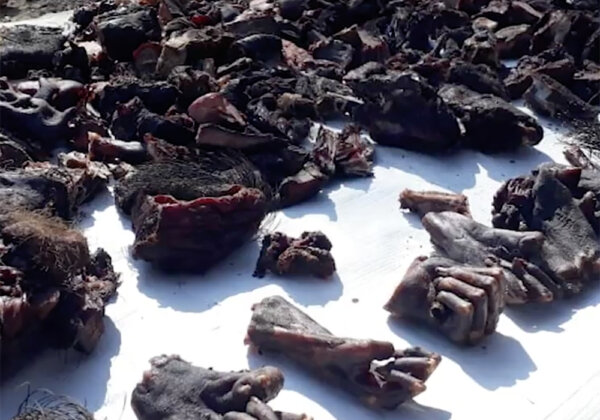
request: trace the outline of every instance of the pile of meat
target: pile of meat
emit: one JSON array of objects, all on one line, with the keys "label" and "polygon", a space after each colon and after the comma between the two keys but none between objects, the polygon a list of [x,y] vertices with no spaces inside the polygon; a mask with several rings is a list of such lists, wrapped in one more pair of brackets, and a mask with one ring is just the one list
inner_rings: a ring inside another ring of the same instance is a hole
[{"label": "pile of meat", "polygon": [[[7,378],[44,349],[51,347],[64,349],[73,347],[88,354],[94,349],[104,330],[103,318],[105,304],[115,294],[118,277],[113,270],[110,257],[102,248],[91,254],[85,237],[67,223],[75,215],[79,205],[93,196],[107,181],[107,174],[98,166],[87,161],[81,166],[71,166],[72,156],[61,156],[59,166],[48,163],[27,161],[19,168],[0,170],[0,359],[3,379]],[[3,153],[2,159],[10,155]]]},{"label": "pile of meat", "polygon": [[452,339],[459,342],[472,343],[493,332],[504,304],[523,304],[531,302],[548,302],[581,292],[586,285],[600,277],[600,172],[579,148],[570,148],[566,154],[573,167],[551,164],[543,164],[529,175],[507,180],[495,195],[493,206],[493,228],[474,221],[470,216],[465,196],[441,193],[404,191],[401,196],[401,205],[423,216],[422,223],[430,235],[434,250],[431,256],[417,258],[410,267],[386,307],[393,315],[423,320],[436,326]]},{"label": "pile of meat", "polygon": [[151,369],[144,373],[142,380],[135,388],[132,394],[131,403],[138,420],[204,419],[211,420],[311,420],[309,416],[274,411],[266,403],[276,397],[283,387],[284,379],[282,372],[277,368],[266,366],[255,370],[225,373],[195,366],[183,360],[178,356],[168,356],[164,355],[151,359]]},{"label": "pile of meat", "polygon": [[[280,0],[195,1],[177,0],[126,2],[102,0],[77,9],[72,17],[77,29],[67,36],[61,30],[21,25],[1,29],[0,77],[28,80],[16,84],[0,79],[0,127],[15,137],[19,152],[41,153],[64,143],[94,160],[109,164],[120,181],[117,202],[131,216],[136,234],[135,255],[167,268],[205,270],[255,233],[265,213],[274,208],[292,205],[316,195],[333,177],[371,175],[374,146],[359,135],[363,127],[377,143],[425,151],[441,151],[460,145],[491,153],[538,143],[544,135],[538,122],[507,102],[523,95],[533,108],[547,114],[587,120],[596,115],[599,28],[597,8],[589,2],[507,1],[452,2]],[[340,134],[321,127],[312,142],[306,143],[313,123],[340,117],[353,120]],[[173,188],[157,178],[168,175],[182,180]],[[500,59],[521,57],[515,68],[505,68]],[[198,232],[173,244],[175,231]],[[200,217],[219,219],[213,226],[203,226]],[[188,257],[200,250],[208,255],[196,262]],[[190,171],[207,175],[188,182]]]}]

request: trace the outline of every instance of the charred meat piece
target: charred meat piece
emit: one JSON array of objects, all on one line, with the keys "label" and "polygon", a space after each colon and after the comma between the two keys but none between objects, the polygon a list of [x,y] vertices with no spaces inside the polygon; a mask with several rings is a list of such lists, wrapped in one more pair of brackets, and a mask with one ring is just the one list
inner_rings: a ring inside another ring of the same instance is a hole
[{"label": "charred meat piece", "polygon": [[264,299],[253,306],[253,315],[247,333],[247,342],[260,350],[283,354],[303,367],[319,376],[326,381],[349,392],[370,407],[376,408],[393,409],[425,390],[425,382],[437,367],[441,359],[439,355],[417,348],[398,350],[389,342],[337,337],[300,310],[278,295]]},{"label": "charred meat piece", "polygon": [[461,194],[448,193],[436,191],[415,191],[406,189],[401,192],[399,199],[401,207],[417,214],[422,217],[429,212],[434,212],[453,211],[471,217],[468,199],[465,195]]},{"label": "charred meat piece", "polygon": [[500,58],[519,58],[526,54],[529,50],[532,36],[531,31],[531,26],[526,24],[522,24],[506,27],[501,29],[495,33]]},{"label": "charred meat piece", "polygon": [[410,72],[404,72],[391,75],[374,75],[353,85],[354,90],[365,100],[365,104],[356,109],[353,116],[356,121],[368,130],[373,140],[384,145],[393,146],[422,151],[432,151],[448,149],[457,143],[459,136],[459,128],[457,120],[449,108],[437,94],[435,90],[419,76]]},{"label": "charred meat piece", "polygon": [[176,87],[166,82],[160,81],[151,81],[146,82],[132,77],[117,77],[108,82],[99,83],[95,97],[98,111],[105,116],[110,116],[116,110],[118,102],[123,104],[137,97],[140,98],[143,103],[150,111],[163,114],[176,102],[180,93]]},{"label": "charred meat piece", "polygon": [[156,14],[153,8],[143,7],[141,8],[123,8],[101,14],[94,17],[94,24],[100,41],[106,51],[113,59],[123,61],[131,61],[133,58],[133,52],[142,44],[148,41],[156,41],[160,40],[161,31]]},{"label": "charred meat piece", "polygon": [[330,252],[332,245],[328,238],[321,232],[303,232],[299,239],[295,239],[279,232],[267,235],[263,238],[261,252],[253,275],[257,277],[263,277],[268,270],[279,275],[312,275],[316,277],[325,278],[332,276],[335,271],[335,262]]},{"label": "charred meat piece", "polygon": [[315,59],[322,60],[327,60],[335,63],[345,69],[349,67],[353,59],[354,49],[351,45],[336,39],[325,40],[320,41],[312,45],[310,49]]},{"label": "charred meat piece", "polygon": [[448,82],[450,83],[463,85],[476,92],[487,94],[492,94],[503,99],[508,99],[508,94],[504,85],[495,71],[491,70],[488,66],[480,64],[476,65],[459,60],[454,60],[451,65],[448,72]]},{"label": "charred meat piece", "polygon": [[80,403],[66,396],[55,395],[49,391],[40,389],[29,394],[26,399],[20,406],[17,415],[10,420],[35,420],[39,419],[56,420],[67,418],[74,420],[94,420],[94,416]]},{"label": "charred meat piece", "polygon": [[113,271],[110,258],[102,249],[91,256],[86,241],[82,234],[70,228],[59,219],[21,209],[17,211],[4,211],[0,223],[0,236],[4,245],[3,266],[0,270],[0,316],[2,323],[0,330],[1,347],[0,352],[0,366],[3,370],[3,379],[7,378],[38,354],[49,347],[65,349],[73,347],[87,354],[93,350],[104,331],[103,316],[106,303],[116,290],[118,277]]},{"label": "charred meat piece", "polygon": [[441,98],[445,101],[460,120],[464,128],[464,143],[468,146],[486,152],[498,152],[512,150],[522,146],[526,146],[538,144],[542,140],[543,130],[536,120],[502,99],[491,94],[480,94],[458,85],[444,85],[438,92]]},{"label": "charred meat piece", "polygon": [[499,50],[496,39],[493,33],[484,30],[476,32],[471,38],[465,39],[462,50],[462,58],[465,60],[474,64],[483,64],[487,65],[493,69],[499,68],[500,64]]},{"label": "charred meat piece", "polygon": [[15,169],[23,167],[25,163],[32,160],[27,145],[20,142],[12,136],[0,132],[0,169]]},{"label": "charred meat piece", "polygon": [[282,57],[282,40],[278,36],[267,34],[253,34],[238,40],[232,43],[229,50],[230,57],[234,59],[246,57],[263,62],[267,64],[276,64],[280,62]]},{"label": "charred meat piece", "polygon": [[465,344],[473,344],[495,331],[501,313],[504,307],[504,299],[505,280],[502,270],[498,267],[482,267],[463,265],[448,259],[433,256],[431,257],[418,257],[411,265],[385,307],[393,316],[404,317],[426,322],[439,329],[453,341]]},{"label": "charred meat piece", "polygon": [[178,89],[181,93],[180,98],[179,98],[183,106],[188,106],[196,99],[210,92],[218,90],[217,87],[216,82],[209,73],[194,68],[190,66],[178,66],[173,69],[169,75],[167,81]]},{"label": "charred meat piece", "polygon": [[63,46],[66,39],[61,28],[55,28],[30,25],[18,25],[16,26],[0,28],[0,38],[2,42],[0,46],[0,76],[5,76],[12,79],[16,79],[25,77],[29,70],[35,70],[42,69],[51,70],[53,67],[53,59],[55,55]]},{"label": "charred meat piece", "polygon": [[509,230],[491,228],[481,224],[468,217],[455,212],[446,212],[436,213],[430,212],[423,217],[422,223],[429,234],[437,255],[448,258],[459,264],[464,264],[476,267],[487,267],[495,265],[499,266],[502,270],[507,283],[506,300],[507,304],[518,304],[532,301],[545,302],[552,301],[557,293],[560,298],[560,287],[541,270],[536,263],[544,246],[545,238],[541,232],[516,232]]},{"label": "charred meat piece", "polygon": [[319,76],[315,74],[311,74],[298,78],[295,88],[291,91],[301,95],[314,101],[318,119],[324,120],[329,118],[344,117],[350,114],[359,106],[361,102],[355,95],[352,89],[339,81],[324,77]]},{"label": "charred meat piece", "polygon": [[157,114],[146,109],[141,99],[135,96],[133,99],[123,104],[118,104],[115,111],[112,116],[111,125],[112,133],[118,138],[130,141],[133,140],[141,141],[145,134],[149,133],[155,136],[169,141],[174,144],[184,145],[193,143],[194,139],[194,122],[189,116],[185,115],[180,116],[174,115],[169,115],[165,116]]},{"label": "charred meat piece", "polygon": [[595,120],[598,114],[598,110],[581,99],[564,86],[552,78],[546,75],[539,74],[532,77],[532,85],[525,93],[524,97],[528,105],[532,107],[535,111],[547,116],[568,120],[572,119]]},{"label": "charred meat piece", "polygon": [[336,133],[322,126],[319,129],[314,147],[312,153],[312,159],[319,167],[324,174],[331,176],[337,173],[348,176],[372,176],[372,170],[374,150],[374,145],[361,137],[360,132],[360,128],[354,125],[347,125],[341,133]]},{"label": "charred meat piece", "polygon": [[99,171],[92,165],[80,168],[68,168],[47,163],[30,163],[26,167],[13,170],[0,172],[0,208],[7,213],[15,209],[32,210],[44,210],[65,219],[70,219],[75,215],[79,206],[86,201],[107,184],[108,180],[105,173]]},{"label": "charred meat piece", "polygon": [[[267,420],[288,417],[278,417],[265,403],[276,397],[283,387],[284,379],[282,372],[278,368],[267,366],[250,371],[230,372],[220,372],[195,366],[174,355],[170,356],[163,355],[151,359],[151,370],[144,372],[142,381],[133,390],[131,403],[138,420],[168,420],[176,418],[218,420],[222,419]],[[291,418],[310,420],[305,415]]]},{"label": "charred meat piece", "polygon": [[284,114],[283,110],[279,108],[277,98],[272,94],[265,94],[259,98],[251,100],[248,104],[246,111],[249,121],[260,130],[266,132],[270,133],[281,138],[286,138],[295,144],[300,144],[309,134],[311,123],[308,118],[297,118]]},{"label": "charred meat piece", "polygon": [[569,187],[577,188],[581,173],[580,168],[557,168],[541,166],[534,176],[517,178],[507,181],[496,194],[494,200],[493,225],[514,229],[540,231],[546,239],[540,252],[538,265],[568,294],[580,293],[586,283],[600,275],[600,244],[592,226],[571,193]]}]

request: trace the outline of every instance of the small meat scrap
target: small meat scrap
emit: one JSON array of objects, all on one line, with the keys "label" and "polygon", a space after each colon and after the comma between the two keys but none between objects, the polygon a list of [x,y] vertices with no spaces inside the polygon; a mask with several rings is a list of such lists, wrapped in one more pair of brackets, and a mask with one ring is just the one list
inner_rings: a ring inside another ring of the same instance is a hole
[{"label": "small meat scrap", "polygon": [[20,406],[17,415],[11,420],[61,420],[65,419],[74,420],[94,420],[94,416],[80,403],[66,396],[56,395],[49,391],[40,389],[30,393]]},{"label": "small meat scrap", "polygon": [[498,267],[482,267],[463,265],[448,259],[435,256],[429,257],[422,256],[415,259],[384,308],[395,316],[424,321],[439,329],[453,341],[464,344],[473,344],[495,331],[501,313],[505,303],[505,280],[502,270]]},{"label": "small meat scrap", "polygon": [[247,333],[247,342],[260,351],[272,352],[284,355],[329,383],[348,392],[370,407],[380,409],[394,409],[399,405],[426,390],[425,382],[437,367],[441,360],[440,356],[417,347],[400,350],[395,349],[391,342],[337,337],[320,325],[310,317],[280,296],[273,296],[264,299],[253,306],[253,314]]},{"label": "small meat scrap", "polygon": [[279,232],[267,235],[263,238],[261,252],[253,275],[257,277],[263,277],[268,270],[279,275],[306,275],[310,274],[316,277],[325,278],[332,276],[336,269],[334,259],[330,252],[332,245],[328,238],[321,232],[304,232],[297,240]]},{"label": "small meat scrap", "polygon": [[300,170],[295,174],[285,178],[281,182],[278,189],[279,203],[281,207],[286,207],[304,201],[317,195],[327,183],[329,181],[329,177],[323,173],[319,167],[314,162],[306,162]]},{"label": "small meat scrap", "polygon": [[417,191],[406,189],[401,192],[399,199],[401,208],[410,210],[422,217],[429,212],[434,212],[453,211],[470,217],[470,212],[468,199],[465,195],[435,191]]},{"label": "small meat scrap", "polygon": [[282,372],[275,367],[267,366],[255,370],[234,372],[220,372],[195,366],[175,355],[168,356],[164,355],[151,359],[151,369],[145,372],[141,382],[137,384],[132,394],[131,404],[135,414],[139,420],[203,419],[212,420],[312,420],[308,416],[277,412],[270,408],[266,403],[276,397],[283,387],[284,379]]},{"label": "small meat scrap", "polygon": [[360,127],[353,125],[347,125],[341,133],[336,133],[331,130],[321,126],[318,132],[312,155],[313,160],[325,174],[332,176],[336,173],[348,176],[372,176],[372,170],[374,150],[374,145],[370,143],[360,135]]}]

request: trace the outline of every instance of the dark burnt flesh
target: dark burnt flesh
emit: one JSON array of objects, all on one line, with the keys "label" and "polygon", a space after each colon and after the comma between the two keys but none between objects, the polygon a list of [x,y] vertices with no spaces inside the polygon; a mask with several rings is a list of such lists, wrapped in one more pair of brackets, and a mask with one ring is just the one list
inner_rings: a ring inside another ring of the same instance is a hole
[{"label": "dark burnt flesh", "polygon": [[106,173],[86,160],[79,167],[55,166],[48,163],[30,163],[23,168],[1,171],[0,239],[3,245],[0,254],[0,338],[2,342],[0,349],[0,366],[3,372],[2,379],[6,379],[46,348],[75,349],[87,353],[93,350],[104,331],[104,307],[116,291],[118,278],[112,267],[110,256],[102,248],[91,254],[84,236],[61,220],[74,217],[80,204],[92,197],[107,180]]},{"label": "dark burnt flesh", "polygon": [[333,245],[322,232],[303,232],[300,238],[295,239],[279,232],[265,235],[262,241],[262,246],[255,270],[254,276],[263,277],[269,271],[281,275],[311,275],[322,278],[331,277],[335,271],[335,263],[330,251]]},{"label": "dark burnt flesh", "polygon": [[284,376],[278,368],[267,366],[250,371],[230,372],[220,372],[195,366],[174,355],[170,356],[164,355],[151,359],[151,369],[145,372],[141,382],[137,384],[132,394],[131,403],[138,420],[168,420],[176,418],[218,420],[310,420],[309,416],[277,412],[271,409],[266,403],[277,396],[284,384]]},{"label": "dark burnt flesh", "polygon": [[266,298],[254,305],[252,318],[247,333],[247,342],[260,351],[279,353],[284,355],[329,383],[345,390],[370,407],[376,408],[393,409],[425,390],[425,382],[437,367],[441,359],[439,355],[417,348],[398,350],[389,342],[337,337],[300,310],[278,295]]}]

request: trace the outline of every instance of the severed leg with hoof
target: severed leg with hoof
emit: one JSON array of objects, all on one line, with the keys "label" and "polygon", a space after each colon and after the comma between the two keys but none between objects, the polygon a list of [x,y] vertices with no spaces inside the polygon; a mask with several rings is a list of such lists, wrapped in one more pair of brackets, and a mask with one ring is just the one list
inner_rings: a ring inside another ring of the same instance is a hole
[{"label": "severed leg with hoof", "polygon": [[499,267],[477,267],[462,265],[445,258],[434,256],[432,257],[418,257],[412,264],[385,307],[394,316],[424,321],[438,328],[453,341],[465,344],[474,344],[487,335],[494,332],[505,303],[504,291],[505,283],[503,272]]},{"label": "severed leg with hoof", "polygon": [[150,371],[145,372],[142,380],[135,388],[132,394],[131,403],[138,420],[171,420],[175,419],[236,420],[311,420],[307,415],[296,415],[273,411],[266,403],[277,396],[283,386],[284,380],[282,372],[278,368],[267,366],[250,371],[230,372],[220,372],[195,366],[183,360],[178,356],[162,356],[152,358]]},{"label": "severed leg with hoof", "polygon": [[297,363],[318,375],[328,382],[343,389],[357,397],[367,405],[376,408],[392,409],[419,394],[425,390],[425,382],[438,365],[441,359],[439,355],[416,348],[398,351],[390,342],[337,337],[280,296],[272,296],[264,299],[253,307],[253,316],[247,332],[247,342],[259,350],[284,354]]}]

